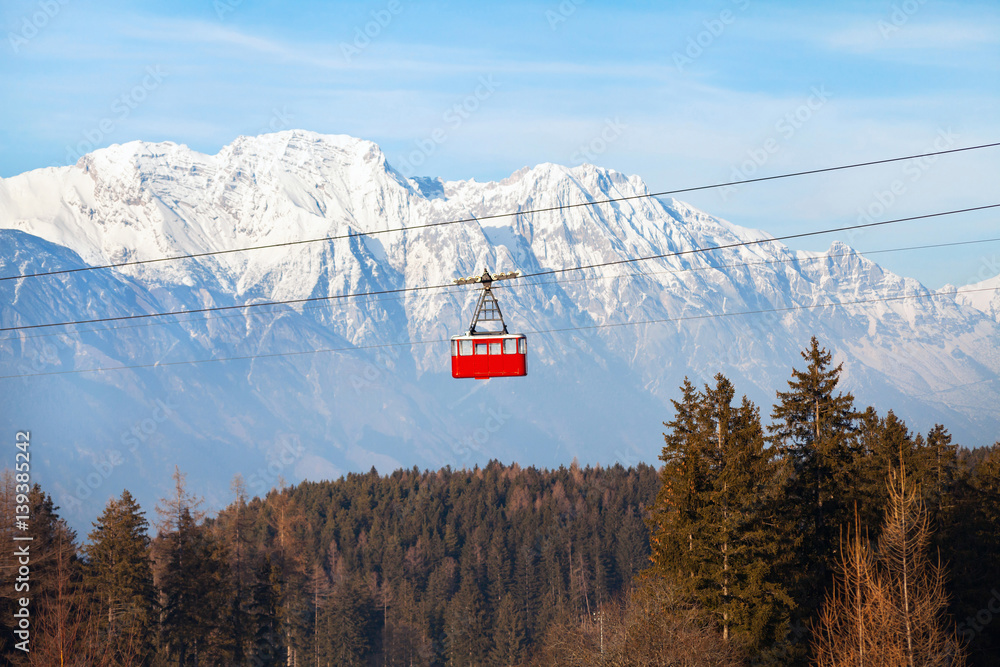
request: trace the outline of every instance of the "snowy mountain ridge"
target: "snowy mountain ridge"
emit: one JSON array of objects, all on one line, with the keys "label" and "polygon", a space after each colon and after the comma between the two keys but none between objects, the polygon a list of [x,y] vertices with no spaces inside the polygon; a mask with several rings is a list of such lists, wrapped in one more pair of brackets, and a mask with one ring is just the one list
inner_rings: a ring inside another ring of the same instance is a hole
[{"label": "snowy mountain ridge", "polygon": [[[0,180],[0,276],[286,243],[280,247],[0,283],[7,299],[0,320],[9,326],[276,300],[328,297],[441,284],[486,268],[534,273],[672,253],[686,254],[512,281],[498,291],[510,329],[529,333],[529,378],[472,383],[449,378],[446,338],[468,326],[475,290],[452,288],[85,327],[86,333],[34,329],[0,340],[0,370],[54,371],[158,363],[165,367],[0,380],[0,389],[16,414],[45,423],[55,443],[50,477],[67,499],[80,500],[80,512],[114,486],[140,478],[152,494],[166,483],[175,463],[188,470],[211,500],[224,503],[225,482],[236,472],[259,475],[262,484],[335,475],[371,467],[466,465],[494,458],[541,464],[655,460],[670,401],[685,375],[702,382],[723,371],[766,411],[813,333],[845,363],[844,384],[862,404],[895,409],[917,429],[941,420],[969,445],[992,442],[1000,425],[1000,326],[994,301],[936,297],[916,280],[895,275],[835,240],[826,254],[795,252],[777,241],[699,253],[697,249],[768,238],[766,233],[720,220],[679,201],[653,198],[640,178],[588,165],[572,168],[551,164],[521,169],[500,182],[407,179],[394,169],[374,143],[349,137],[290,131],[238,139],[212,156],[172,143],[133,142],[88,153],[75,166],[43,169]],[[159,399],[178,406],[137,451],[119,451],[122,461],[85,502],[74,489],[82,471],[121,447],[122,433],[148,420]],[[627,201],[502,217],[498,215],[635,195]],[[279,354],[241,361],[170,365],[191,360]],[[295,242],[362,232],[383,233],[312,243]],[[366,349],[348,353],[312,353],[354,346]],[[467,223],[415,228],[457,219]]]}]

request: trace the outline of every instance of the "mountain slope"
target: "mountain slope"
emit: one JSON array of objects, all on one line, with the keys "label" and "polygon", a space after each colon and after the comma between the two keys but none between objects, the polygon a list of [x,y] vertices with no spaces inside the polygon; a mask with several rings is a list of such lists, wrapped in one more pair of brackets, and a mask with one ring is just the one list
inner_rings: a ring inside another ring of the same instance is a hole
[{"label": "mountain slope", "polygon": [[1000,322],[1000,275],[961,288],[970,292],[966,294],[958,294],[955,299],[962,304],[976,309],[995,319]]},{"label": "mountain slope", "polygon": [[[73,167],[44,169],[0,181],[0,270],[5,275],[272,244],[382,230],[384,234],[1,283],[4,326],[439,285],[488,267],[533,273],[670,253],[682,255],[512,281],[497,291],[511,329],[530,333],[528,378],[467,383],[449,378],[447,337],[467,327],[476,294],[469,288],[450,288],[79,327],[97,331],[30,330],[0,342],[3,375],[158,363],[162,367],[0,380],[8,420],[43,430],[51,460],[36,471],[59,488],[56,500],[85,516],[124,485],[139,486],[145,507],[166,490],[174,464],[189,472],[194,487],[215,504],[225,501],[228,478],[240,471],[258,492],[284,479],[320,478],[371,467],[470,465],[493,458],[539,464],[655,460],[669,404],[685,374],[697,382],[723,371],[766,411],[813,333],[845,363],[845,383],[862,404],[895,409],[916,428],[942,421],[967,444],[992,443],[999,424],[1000,323],[980,310],[949,298],[898,299],[928,292],[919,282],[892,274],[837,241],[822,257],[771,243],[701,253],[697,249],[765,238],[767,234],[718,219],[678,201],[651,198],[496,218],[496,214],[649,193],[643,181],[606,169],[543,164],[496,183],[403,178],[375,145],[355,138],[292,131],[238,139],[212,157],[179,145],[135,142],[93,152]],[[93,474],[103,477],[86,499],[73,488]],[[274,354],[286,355],[190,365],[174,362]],[[386,230],[460,219],[470,222],[395,232]],[[101,460],[118,459],[104,482]]]}]

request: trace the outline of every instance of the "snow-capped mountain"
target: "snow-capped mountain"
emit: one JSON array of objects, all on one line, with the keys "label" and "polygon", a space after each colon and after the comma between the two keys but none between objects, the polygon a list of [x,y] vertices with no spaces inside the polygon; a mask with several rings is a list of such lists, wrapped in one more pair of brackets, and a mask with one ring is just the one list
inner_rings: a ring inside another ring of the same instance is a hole
[{"label": "snow-capped mountain", "polygon": [[977,309],[1000,322],[1000,275],[960,288],[967,293],[956,294],[956,300],[965,305]]},{"label": "snow-capped mountain", "polygon": [[[165,491],[176,464],[214,507],[229,501],[228,479],[240,472],[257,494],[279,482],[406,466],[468,466],[493,458],[538,464],[656,461],[669,404],[685,375],[702,382],[723,371],[767,412],[813,333],[845,363],[845,385],[863,405],[894,409],[916,429],[942,422],[964,443],[980,446],[996,439],[1000,422],[1000,324],[994,310],[961,299],[936,297],[915,280],[893,275],[838,241],[824,254],[796,252],[777,242],[511,281],[497,290],[510,328],[529,334],[529,377],[481,382],[450,379],[447,338],[466,329],[476,295],[472,288],[458,287],[201,314],[0,333],[0,375],[35,375],[0,380],[7,430],[31,428],[36,446],[33,472],[70,516],[81,522],[96,515],[108,497],[130,487],[148,510]],[[766,238],[766,234],[715,218],[678,201],[651,198],[496,218],[488,216],[649,192],[640,178],[588,165],[573,169],[546,163],[496,182],[408,179],[392,168],[376,144],[349,137],[290,131],[238,139],[215,155],[202,155],[180,144],[135,142],[96,151],[70,167],[42,169],[0,181],[0,277],[386,230],[375,235],[44,277],[0,281],[2,327],[278,300],[314,298],[444,284],[486,268],[533,273]],[[396,228],[473,218],[472,222],[395,232]],[[126,370],[38,375],[120,366]]]}]

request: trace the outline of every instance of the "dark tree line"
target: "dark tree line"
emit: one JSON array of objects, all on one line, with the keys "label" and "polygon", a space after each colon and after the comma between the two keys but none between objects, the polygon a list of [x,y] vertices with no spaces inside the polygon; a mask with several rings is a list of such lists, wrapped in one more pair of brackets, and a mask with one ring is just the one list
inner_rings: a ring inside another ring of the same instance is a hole
[{"label": "dark tree line", "polygon": [[[205,518],[177,472],[175,492],[157,507],[158,533],[153,539],[145,514],[128,492],[108,503],[83,546],[57,514],[50,497],[35,486],[32,527],[43,537],[33,548],[52,556],[34,565],[32,597],[35,617],[46,624],[33,633],[31,657],[20,655],[8,641],[2,651],[14,664],[117,665],[515,665],[524,663],[552,626],[591,612],[614,599],[649,562],[649,543],[643,517],[659,482],[653,467],[563,468],[551,471],[492,463],[474,470],[353,474],[334,482],[306,483],[248,500],[242,481],[234,482],[235,501],[211,520]],[[4,637],[10,637],[10,614],[4,614]]]},{"label": "dark tree line", "polygon": [[[996,665],[1000,644],[1000,558],[1000,445],[970,451],[955,445],[942,425],[917,435],[892,413],[859,408],[851,395],[838,390],[841,369],[814,339],[764,423],[760,410],[721,375],[700,389],[685,379],[666,431],[660,466],[539,469],[493,463],[471,470],[372,472],[274,490],[263,498],[249,498],[241,478],[234,479],[232,504],[208,519],[177,471],[174,490],[149,518],[128,491],[110,501],[84,539],[75,535],[41,487],[30,488],[32,550],[32,654],[14,651],[14,587],[0,589],[0,653],[14,665],[605,665],[882,665],[905,656],[932,656],[920,664]],[[0,503],[12,508],[18,490],[9,470],[0,480]],[[17,566],[11,548],[0,551],[3,581],[12,582]],[[1,524],[0,538],[12,545],[13,527]]]},{"label": "dark tree line", "polygon": [[[666,423],[661,484],[650,518],[654,572],[684,592],[726,641],[733,641],[754,664],[806,664],[816,659],[813,649],[823,604],[835,593],[834,580],[843,573],[843,555],[852,529],[877,551],[871,557],[880,563],[893,541],[879,539],[892,505],[892,481],[904,470],[914,488],[912,503],[919,503],[921,520],[927,519],[926,544],[906,554],[905,567],[922,558],[941,566],[943,613],[932,616],[947,626],[940,631],[959,642],[941,642],[942,660],[941,665],[961,664],[956,646],[961,645],[974,665],[993,665],[1000,659],[1000,623],[974,625],[1000,584],[1000,444],[972,451],[959,448],[942,425],[924,435],[912,433],[892,411],[881,417],[873,408],[858,409],[851,394],[837,391],[841,370],[814,338],[802,356],[807,368],[793,371],[787,391],[778,391],[769,426],[762,424],[758,408],[745,398],[736,402],[733,384],[721,374],[701,390],[684,380],[673,420]],[[843,664],[875,665],[880,663],[854,660]],[[891,582],[893,573],[881,573],[882,580]]]}]

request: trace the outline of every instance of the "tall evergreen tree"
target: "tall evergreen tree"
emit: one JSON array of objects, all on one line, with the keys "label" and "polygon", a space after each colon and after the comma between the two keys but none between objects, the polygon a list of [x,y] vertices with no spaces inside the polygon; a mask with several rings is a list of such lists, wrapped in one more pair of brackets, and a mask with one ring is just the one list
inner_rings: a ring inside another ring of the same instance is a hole
[{"label": "tall evergreen tree", "polygon": [[135,658],[140,663],[149,659],[154,648],[152,638],[154,634],[156,601],[151,562],[148,523],[140,506],[128,490],[124,490],[120,498],[110,500],[103,513],[94,524],[85,552],[88,558],[87,581],[100,606],[101,634],[110,653],[122,664],[129,664],[130,659]]},{"label": "tall evergreen tree", "polygon": [[175,473],[175,496],[157,508],[162,517],[161,532],[153,546],[157,564],[156,583],[159,589],[161,610],[160,631],[162,652],[182,667],[199,664],[200,660],[231,660],[231,646],[224,628],[225,611],[230,594],[224,556],[208,531],[197,519],[203,515],[195,509],[200,502],[186,492],[183,473]]},{"label": "tall evergreen tree", "polygon": [[253,548],[251,538],[252,522],[249,508],[245,483],[241,475],[236,475],[231,485],[234,495],[233,503],[218,516],[217,525],[220,540],[225,546],[225,551],[228,557],[228,577],[231,584],[232,594],[225,614],[224,625],[230,628],[234,663],[242,664],[251,648],[253,641],[249,618],[249,608],[252,597],[251,591],[254,572],[253,563]]},{"label": "tall evergreen tree", "polygon": [[672,401],[676,417],[663,425],[667,427],[660,459],[664,464],[660,472],[661,486],[651,511],[650,522],[653,564],[662,573],[673,573],[683,578],[694,578],[698,562],[694,555],[694,539],[701,531],[701,520],[707,486],[707,450],[709,445],[705,440],[705,434],[698,423],[698,413],[701,396],[686,377],[681,387],[682,397],[680,401]]},{"label": "tall evergreen tree", "polygon": [[524,624],[520,609],[513,597],[509,593],[504,595],[498,608],[496,621],[494,627],[493,650],[491,656],[491,664],[501,667],[513,667],[521,662],[524,654],[525,642]]},{"label": "tall evergreen tree", "polygon": [[977,667],[995,666],[1000,651],[1000,619],[994,611],[1000,603],[1000,587],[997,575],[1000,570],[1000,441],[993,445],[962,452],[962,469],[952,500],[956,504],[946,527],[948,537],[939,541],[942,560],[950,564],[953,583],[951,587],[953,595],[952,610],[959,623],[959,633],[967,644],[971,664]]},{"label": "tall evergreen tree", "polygon": [[807,363],[806,371],[793,370],[788,392],[777,392],[778,403],[772,410],[773,423],[769,428],[771,439],[780,454],[789,464],[788,475],[782,490],[783,504],[778,514],[783,518],[788,541],[796,545],[799,557],[786,584],[794,595],[801,620],[812,617],[819,604],[828,574],[837,563],[841,527],[850,525],[853,503],[857,496],[856,465],[858,459],[855,440],[857,418],[852,394],[836,393],[843,365],[832,366],[832,355],[812,337],[809,348],[800,354]]},{"label": "tall evergreen tree", "polygon": [[770,450],[766,448],[758,410],[745,396],[740,406],[734,406],[735,388],[721,373],[703,392],[696,392],[687,380],[682,387],[683,401],[675,403],[678,414],[665,437],[663,484],[652,514],[654,564],[657,570],[678,583],[710,615],[724,637],[756,651],[785,635],[789,601],[773,570],[780,557],[780,542],[772,532],[773,497],[776,469]]},{"label": "tall evergreen tree", "polygon": [[489,652],[489,636],[485,602],[480,588],[474,577],[463,576],[461,585],[457,595],[448,604],[445,617],[446,649],[447,664],[457,666],[470,666],[483,664]]},{"label": "tall evergreen tree", "polygon": [[285,663],[280,657],[282,642],[281,634],[278,626],[280,570],[272,564],[269,557],[264,556],[256,569],[251,589],[248,610],[248,618],[250,641],[247,656],[251,664],[267,667],[272,667]]},{"label": "tall evergreen tree", "polygon": [[354,579],[349,579],[338,584],[321,609],[320,625],[321,630],[318,652],[321,664],[333,664],[349,667],[366,665],[366,657],[372,654],[377,644],[380,615],[376,610],[375,602],[370,593],[362,583]]},{"label": "tall evergreen tree", "polygon": [[959,477],[958,445],[952,443],[952,436],[942,424],[936,424],[926,435],[926,449],[924,482],[930,519],[940,535],[946,535],[955,509],[954,499]]},{"label": "tall evergreen tree", "polygon": [[862,524],[871,527],[872,535],[876,537],[881,525],[881,519],[889,494],[884,480],[903,463],[914,477],[920,477],[924,468],[922,460],[924,454],[921,450],[922,440],[913,436],[904,422],[890,410],[884,418],[878,418],[873,408],[868,408],[859,421],[863,424],[859,441],[861,456],[857,465],[860,517]]}]

